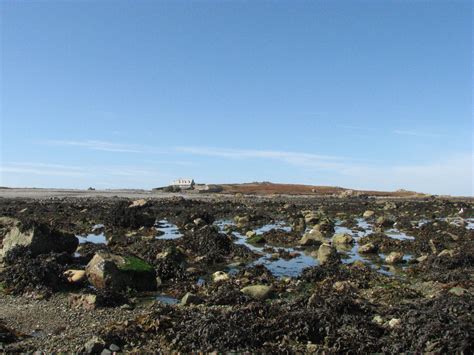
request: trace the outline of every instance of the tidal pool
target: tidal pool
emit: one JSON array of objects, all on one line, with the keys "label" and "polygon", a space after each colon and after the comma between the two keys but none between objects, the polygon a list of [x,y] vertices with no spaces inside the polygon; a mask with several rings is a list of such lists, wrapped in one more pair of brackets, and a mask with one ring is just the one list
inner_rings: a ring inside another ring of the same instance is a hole
[{"label": "tidal pool", "polygon": [[164,233],[156,237],[158,239],[166,239],[168,240],[177,239],[183,236],[182,232],[181,234],[179,230],[179,229],[176,225],[169,222],[165,219],[158,221],[156,225],[155,229]]},{"label": "tidal pool", "polygon": [[99,232],[99,230],[103,229],[105,225],[101,224],[95,224],[92,229],[92,233],[85,235],[76,235],[76,236],[79,240],[80,245],[81,244],[87,243],[100,244],[107,244],[107,240],[104,232]]}]

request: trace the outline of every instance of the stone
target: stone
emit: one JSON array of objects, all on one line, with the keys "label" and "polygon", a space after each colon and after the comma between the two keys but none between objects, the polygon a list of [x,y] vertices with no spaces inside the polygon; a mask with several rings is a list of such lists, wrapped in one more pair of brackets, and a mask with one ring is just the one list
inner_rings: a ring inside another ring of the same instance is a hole
[{"label": "stone", "polygon": [[343,292],[350,291],[354,289],[354,285],[349,281],[338,281],[333,284],[333,289],[337,292]]},{"label": "stone", "polygon": [[79,243],[78,238],[73,234],[67,233],[52,229],[46,224],[42,223],[35,223],[29,226],[25,226],[21,225],[20,221],[15,219],[2,217],[0,220],[0,228],[5,234],[2,243],[2,249],[0,249],[0,261],[12,250],[17,246],[21,246],[25,247],[35,256],[42,254],[47,254],[51,252],[62,252],[73,253],[76,249]]},{"label": "stone", "polygon": [[293,230],[296,232],[301,233],[305,231],[306,227],[305,219],[302,217],[296,218],[292,225]]},{"label": "stone", "polygon": [[101,355],[111,355],[112,353],[112,351],[108,349],[104,349],[103,351],[102,349]]},{"label": "stone", "polygon": [[363,218],[370,218],[375,215],[375,212],[371,210],[366,210],[363,214]]},{"label": "stone", "polygon": [[428,255],[421,255],[420,257],[416,258],[416,261],[420,263],[421,263],[427,260],[428,259]]},{"label": "stone", "polygon": [[300,245],[305,246],[319,245],[324,242],[326,241],[326,239],[321,231],[315,230],[314,229],[309,232],[305,234],[304,235],[299,242]]},{"label": "stone", "polygon": [[307,211],[309,212],[304,213],[304,218],[306,226],[307,225],[314,225],[318,223],[320,219],[320,214],[317,212],[311,211]]},{"label": "stone", "polygon": [[393,220],[387,217],[383,216],[382,216],[378,218],[377,219],[375,224],[380,227],[387,228],[389,228],[393,226],[394,222]]},{"label": "stone", "polygon": [[270,296],[272,290],[270,286],[264,285],[251,285],[253,286],[248,286],[241,289],[241,292],[246,295],[252,298],[260,300],[264,300]]},{"label": "stone", "polygon": [[389,264],[395,264],[400,263],[404,260],[403,259],[404,254],[400,252],[392,252],[385,258],[385,262]]},{"label": "stone", "polygon": [[80,308],[86,310],[92,310],[97,308],[97,296],[93,294],[71,294],[68,300],[71,307],[76,308]]},{"label": "stone", "polygon": [[399,328],[401,325],[401,320],[396,318],[391,319],[388,323],[388,326],[393,329],[395,328]]},{"label": "stone", "polygon": [[248,231],[246,234],[247,239],[248,238],[252,238],[258,235],[257,234],[255,231],[251,230],[252,231]]},{"label": "stone", "polygon": [[212,280],[215,282],[221,282],[229,280],[229,275],[226,273],[222,271],[218,271],[212,274]]},{"label": "stone", "polygon": [[315,231],[319,231],[326,237],[330,237],[334,232],[334,223],[328,218],[324,218],[322,221],[314,226],[312,230]]},{"label": "stone", "polygon": [[109,289],[118,291],[130,288],[139,291],[154,291],[157,287],[156,274],[154,268],[144,261],[136,257],[115,255],[104,251],[99,251],[94,256],[90,262],[86,265],[86,274],[89,281],[93,286],[99,289]]},{"label": "stone", "polygon": [[385,210],[390,210],[397,209],[397,205],[393,202],[389,202],[385,203],[385,204],[383,208]]},{"label": "stone", "polygon": [[438,255],[438,257],[453,257],[455,254],[454,250],[446,249],[442,250]]},{"label": "stone", "polygon": [[143,207],[147,205],[147,201],[144,199],[140,199],[133,201],[129,206],[129,208]]},{"label": "stone", "polygon": [[238,227],[242,227],[248,225],[250,221],[250,218],[247,216],[236,216],[235,215],[234,220]]},{"label": "stone", "polygon": [[193,220],[193,223],[197,226],[202,226],[206,224],[206,222],[201,218],[197,218]]},{"label": "stone", "polygon": [[382,325],[384,323],[383,318],[379,315],[377,315],[371,320],[375,323],[379,325]]},{"label": "stone", "polygon": [[358,250],[359,253],[364,253],[368,254],[371,253],[375,253],[377,250],[378,249],[376,245],[372,243],[366,243],[368,244],[361,245]]},{"label": "stone", "polygon": [[449,290],[449,293],[453,294],[457,296],[463,296],[465,294],[469,293],[467,289],[460,287],[454,287]]},{"label": "stone", "polygon": [[360,269],[365,269],[368,267],[360,260],[356,260],[352,263],[352,267]]},{"label": "stone", "polygon": [[80,283],[86,279],[86,274],[85,270],[79,270],[69,269],[64,272],[64,277],[65,275],[69,283]]},{"label": "stone", "polygon": [[348,244],[352,244],[354,241],[353,237],[349,234],[345,233],[341,234],[337,234],[333,236],[332,241],[333,244],[343,244],[347,245]]},{"label": "stone", "polygon": [[112,344],[109,346],[109,350],[113,352],[117,352],[120,351],[121,348],[117,345],[116,344]]},{"label": "stone", "polygon": [[181,300],[180,305],[184,306],[189,305],[194,305],[201,304],[203,301],[200,297],[190,292],[189,292],[185,294]]},{"label": "stone", "polygon": [[260,235],[256,235],[252,237],[247,239],[247,242],[253,244],[264,244],[266,241],[264,237]]},{"label": "stone", "polygon": [[317,255],[320,265],[323,265],[331,261],[338,262],[340,262],[340,259],[336,249],[329,244],[325,243],[324,243],[319,247]]},{"label": "stone", "polygon": [[95,336],[89,340],[84,346],[84,352],[88,354],[94,354],[101,353],[103,349],[104,351],[105,345],[105,341],[98,337]]}]

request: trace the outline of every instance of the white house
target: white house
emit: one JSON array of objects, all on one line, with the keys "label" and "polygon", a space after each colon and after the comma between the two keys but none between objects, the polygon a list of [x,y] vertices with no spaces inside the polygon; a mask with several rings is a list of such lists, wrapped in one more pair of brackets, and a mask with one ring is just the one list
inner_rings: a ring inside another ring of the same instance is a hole
[{"label": "white house", "polygon": [[183,189],[191,189],[194,187],[195,183],[193,179],[177,179],[172,182],[171,186],[175,186],[180,188]]}]

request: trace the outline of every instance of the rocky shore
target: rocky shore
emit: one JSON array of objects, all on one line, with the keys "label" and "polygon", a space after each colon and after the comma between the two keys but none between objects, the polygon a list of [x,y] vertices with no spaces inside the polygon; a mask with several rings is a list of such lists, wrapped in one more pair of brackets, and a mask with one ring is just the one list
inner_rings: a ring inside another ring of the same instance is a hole
[{"label": "rocky shore", "polygon": [[347,352],[473,352],[474,310],[474,202],[468,199],[432,198],[371,198],[364,196],[332,197],[304,197],[205,196],[189,199],[171,195],[158,199],[148,195],[139,199],[109,196],[36,198],[0,197],[0,349],[7,352],[59,351],[108,354],[116,352],[170,351]]}]

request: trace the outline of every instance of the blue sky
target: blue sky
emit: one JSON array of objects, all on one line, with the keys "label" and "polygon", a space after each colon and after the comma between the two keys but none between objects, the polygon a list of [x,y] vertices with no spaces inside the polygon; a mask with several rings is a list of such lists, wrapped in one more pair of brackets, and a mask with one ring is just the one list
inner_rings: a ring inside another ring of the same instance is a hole
[{"label": "blue sky", "polygon": [[15,186],[95,188],[141,187],[150,188],[166,184],[178,177],[193,177],[199,182],[229,182],[274,181],[385,190],[404,188],[430,193],[464,195],[473,195],[472,46],[472,5],[470,1],[62,1],[0,1],[1,39],[1,147],[0,186]]}]

